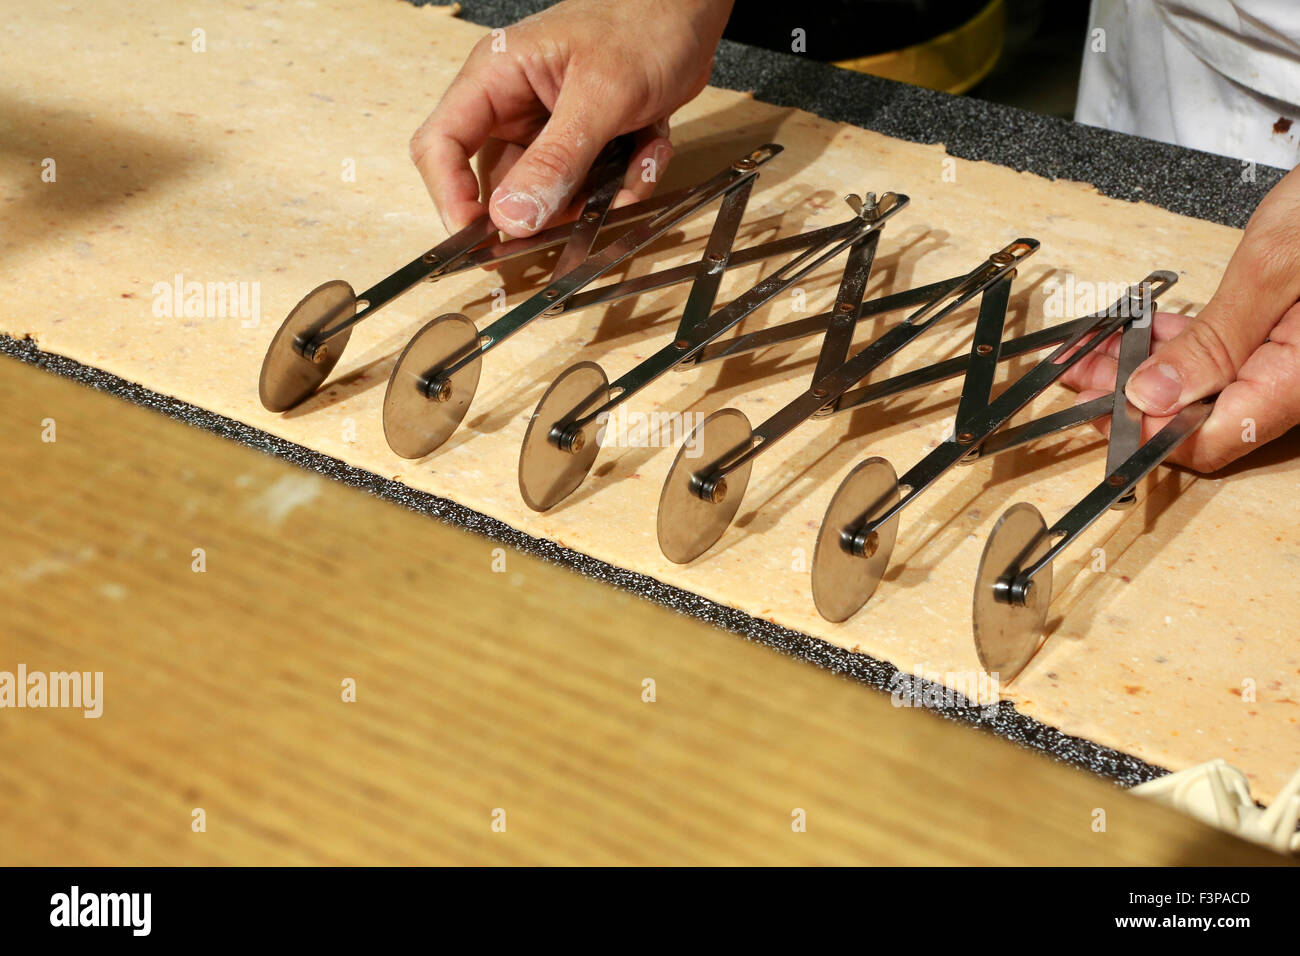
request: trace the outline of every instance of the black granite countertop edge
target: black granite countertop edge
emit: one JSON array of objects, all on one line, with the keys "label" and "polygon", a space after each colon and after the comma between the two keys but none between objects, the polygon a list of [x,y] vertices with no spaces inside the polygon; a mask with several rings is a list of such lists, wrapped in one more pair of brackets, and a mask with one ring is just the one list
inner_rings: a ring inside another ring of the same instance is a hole
[{"label": "black granite countertop edge", "polygon": [[0,353],[281,459],[369,493],[611,585],[809,663],[891,694],[900,706],[923,707],[946,719],[993,733],[1026,748],[1131,787],[1169,772],[1131,755],[1067,734],[1018,712],[1012,703],[1004,700],[990,706],[974,706],[940,684],[900,673],[893,665],[749,615],[639,573],[616,567],[544,539],[536,538],[450,500],[426,493],[280,438],[233,419],[161,394],[102,370],[41,350],[35,341],[0,334]]},{"label": "black granite countertop edge", "polygon": [[[1130,201],[1143,201],[1180,214],[1239,228],[1244,226],[1258,203],[1286,171],[1264,166],[1246,167],[1238,160],[1085,125],[969,97],[954,96],[834,67],[791,53],[778,53],[724,40],[716,57],[711,83],[722,88],[752,92],[757,99],[778,106],[795,107],[833,121],[844,122],[916,143],[942,143],[953,157],[991,162],[1044,177],[1091,183],[1105,196]],[[505,26],[550,4],[544,0],[461,0],[461,18],[488,27]],[[884,190],[892,184],[854,183],[854,188]],[[408,0],[419,6],[439,0]]]}]

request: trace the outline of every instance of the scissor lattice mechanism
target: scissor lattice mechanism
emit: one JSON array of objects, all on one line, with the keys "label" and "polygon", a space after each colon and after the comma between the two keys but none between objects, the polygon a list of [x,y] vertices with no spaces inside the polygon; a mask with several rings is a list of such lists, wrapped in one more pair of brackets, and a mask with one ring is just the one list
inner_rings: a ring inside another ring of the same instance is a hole
[{"label": "scissor lattice mechanism", "polygon": [[[845,197],[852,215],[837,224],[736,250],[733,246],[760,168],[781,152],[779,145],[760,146],[693,187],[613,210],[631,148],[625,137],[609,145],[589,176],[586,201],[576,221],[547,229],[530,238],[501,242],[486,215],[359,295],[337,279],[314,289],[295,307],[273,339],[262,367],[258,391],[266,408],[283,412],[311,398],[337,364],[355,326],[420,283],[560,247],[547,285],[481,330],[462,313],[444,313],[417,331],[394,365],[382,408],[385,436],[394,453],[415,460],[435,452],[461,425],[474,398],[486,353],[539,317],[578,311],[686,282],[688,297],[672,339],[613,381],[598,364],[582,360],[559,375],[536,406],[521,446],[518,474],[521,495],[530,509],[548,510],[571,496],[587,478],[600,451],[599,433],[609,414],[666,373],[820,335],[820,350],[806,389],[756,427],[738,409],[715,410],[684,443],[667,474],[658,507],[657,532],[662,553],[671,561],[688,564],[721,541],[739,511],[754,463],[774,444],[808,423],[958,377],[963,383],[951,436],[900,476],[885,458],[867,458],[851,471],[830,500],[816,542],[811,578],[815,607],[831,622],[847,621],[880,587],[892,557],[902,512],[945,472],[1103,417],[1110,417],[1106,473],[1097,487],[1050,528],[1034,506],[1016,503],[997,521],[978,568],[973,599],[973,633],[982,666],[1006,680],[1020,672],[1038,648],[1051,598],[1053,559],[1107,509],[1133,504],[1135,485],[1209,417],[1209,401],[1188,407],[1142,444],[1140,415],[1123,397],[1128,378],[1149,352],[1156,298],[1178,280],[1171,272],[1154,271],[1105,311],[1011,339],[1002,339],[1016,269],[1040,247],[1034,238],[1015,239],[950,279],[866,300],[865,293],[884,226],[910,202],[897,193]],[[1112,394],[1009,428],[1009,420],[1113,334],[1120,334],[1119,373]],[[598,287],[593,283],[695,214],[718,204],[708,240],[699,260]],[[728,338],[724,335],[814,271],[843,255],[839,287],[832,310]],[[978,298],[969,354],[867,384],[873,372]],[[772,258],[784,261],[725,305],[716,302],[725,271]],[[998,363],[1055,347],[1053,352],[991,398]],[[861,322],[897,313],[903,317],[857,350],[853,336]]]}]

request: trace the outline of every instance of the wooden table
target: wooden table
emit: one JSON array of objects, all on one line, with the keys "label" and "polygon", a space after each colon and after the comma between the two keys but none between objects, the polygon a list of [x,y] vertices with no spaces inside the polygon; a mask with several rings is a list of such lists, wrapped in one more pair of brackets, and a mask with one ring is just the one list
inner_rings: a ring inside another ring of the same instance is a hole
[{"label": "wooden table", "polygon": [[0,864],[266,864],[689,863],[778,864],[1225,863],[1278,862],[1280,858],[993,737],[892,705],[888,697],[574,574],[52,375],[4,359],[0,361],[0,472],[9,511],[0,568],[0,670],[103,671],[103,715],[96,720],[71,709],[0,709]]}]

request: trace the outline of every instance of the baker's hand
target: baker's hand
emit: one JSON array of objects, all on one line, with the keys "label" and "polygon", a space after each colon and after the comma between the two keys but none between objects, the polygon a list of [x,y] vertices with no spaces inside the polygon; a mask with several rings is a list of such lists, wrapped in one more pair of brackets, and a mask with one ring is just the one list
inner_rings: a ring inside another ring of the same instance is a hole
[{"label": "baker's hand", "polygon": [[[449,231],[459,230],[486,210],[479,196],[490,197],[487,208],[498,228],[515,237],[531,236],[563,211],[574,197],[595,157],[607,142],[624,133],[636,133],[636,149],[616,205],[647,198],[672,155],[667,129],[669,115],[704,89],[733,0],[567,0],[479,41],[437,107],[410,141],[412,157]],[[469,162],[478,153],[480,184]]]},{"label": "baker's hand", "polygon": [[[1215,471],[1300,423],[1300,171],[1289,172],[1257,207],[1213,297],[1196,318],[1158,312],[1153,323],[1153,355],[1134,372],[1125,390],[1130,401],[1144,413],[1143,439],[1150,437],[1184,406],[1218,392],[1215,408],[1205,424],[1169,458],[1203,473]],[[1080,403],[1114,390],[1119,342],[1117,335],[1075,366],[1064,380],[1081,391]]]}]

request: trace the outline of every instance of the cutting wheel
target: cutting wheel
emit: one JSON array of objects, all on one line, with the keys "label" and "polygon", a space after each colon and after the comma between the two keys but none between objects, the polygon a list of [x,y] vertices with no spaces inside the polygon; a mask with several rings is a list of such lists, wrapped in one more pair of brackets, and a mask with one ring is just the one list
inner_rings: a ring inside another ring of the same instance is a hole
[{"label": "cutting wheel", "polygon": [[461,313],[448,313],[435,318],[420,330],[401,353],[391,373],[383,405],[383,424],[386,440],[393,451],[404,458],[417,459],[428,455],[446,441],[464,419],[476,391],[481,369],[481,358],[476,357],[447,381],[438,397],[431,396],[426,388],[438,369],[446,367],[478,348],[478,332],[474,324]]},{"label": "cutting wheel", "polygon": [[1050,542],[1042,515],[1034,505],[1022,502],[1012,506],[998,520],[986,544],[978,569],[973,601],[973,628],[977,652],[983,668],[1004,682],[1013,679],[1025,666],[1036,650],[1043,633],[1052,590],[1052,569],[1050,563],[1036,574],[1023,606],[997,600],[998,581],[1008,582],[1021,571],[1041,558],[1049,548]]},{"label": "cutting wheel", "polygon": [[604,403],[609,397],[608,379],[602,367],[590,362],[581,362],[563,372],[541,398],[529,422],[521,449],[518,472],[521,495],[528,506],[537,511],[545,511],[557,504],[579,487],[591,469],[599,450],[600,423],[594,421],[581,430],[575,451],[562,450],[550,437],[551,430],[558,424],[575,421]]},{"label": "cutting wheel", "polygon": [[862,462],[849,473],[832,498],[818,534],[812,567],[812,587],[814,602],[820,614],[829,621],[837,623],[847,620],[868,601],[878,586],[889,563],[896,540],[899,521],[897,514],[876,531],[869,545],[869,554],[855,555],[846,540],[871,520],[897,504],[900,497],[896,471],[885,458],[873,457]]},{"label": "cutting wheel", "polygon": [[308,293],[292,310],[275,335],[264,358],[259,381],[259,394],[262,404],[270,411],[283,412],[301,403],[314,393],[338,362],[351,334],[351,328],[334,337],[318,351],[316,362],[305,357],[295,347],[308,341],[328,325],[350,319],[356,312],[357,301],[352,286],[341,280],[331,280]]},{"label": "cutting wheel", "polygon": [[691,487],[697,476],[705,477],[724,459],[748,447],[752,439],[752,428],[745,415],[736,409],[724,409],[712,414],[693,431],[679,451],[669,472],[662,491],[657,516],[658,541],[665,556],[674,563],[685,564],[707,551],[724,534],[742,502],[752,468],[752,461],[725,475],[725,490],[718,501],[705,501]]}]

